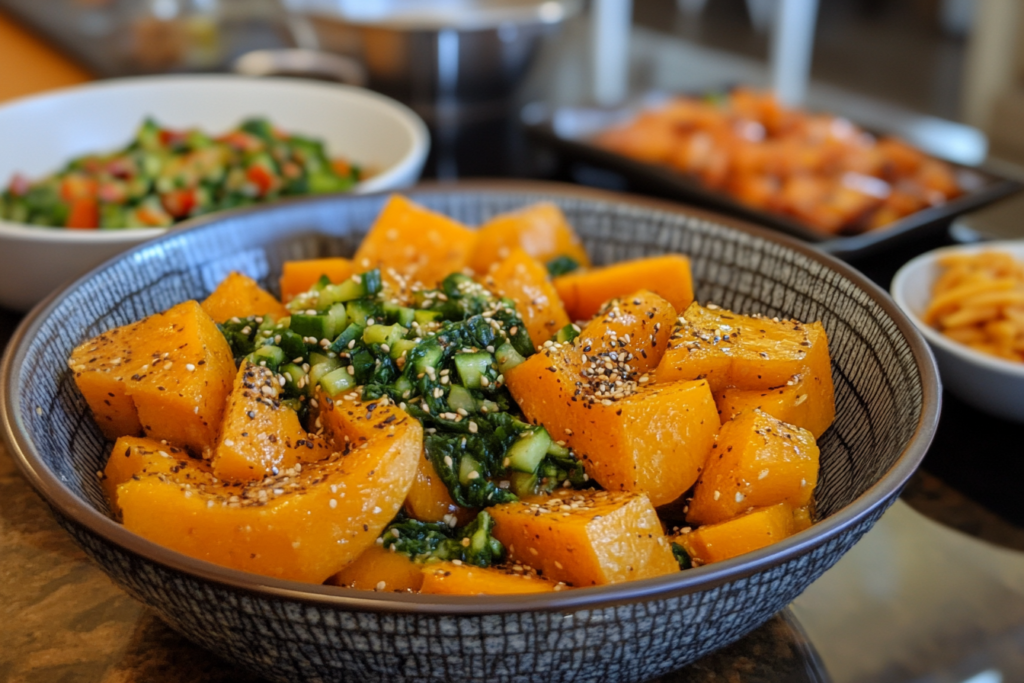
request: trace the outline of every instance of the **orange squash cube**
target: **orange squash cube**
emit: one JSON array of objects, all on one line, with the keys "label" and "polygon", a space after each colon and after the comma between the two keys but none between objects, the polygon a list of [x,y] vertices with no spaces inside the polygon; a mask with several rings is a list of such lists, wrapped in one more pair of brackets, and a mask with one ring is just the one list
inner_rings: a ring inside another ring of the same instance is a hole
[{"label": "orange squash cube", "polygon": [[570,321],[548,276],[547,269],[521,248],[515,248],[508,257],[496,265],[483,279],[484,286],[497,294],[513,300],[534,345],[539,347],[549,340]]},{"label": "orange squash cube", "polygon": [[476,232],[450,218],[428,210],[401,196],[392,195],[357,251],[353,260],[359,272],[378,267],[387,275],[390,270],[411,282],[417,282],[431,288],[448,275],[466,268],[476,241]]},{"label": "orange squash cube", "polygon": [[120,507],[117,502],[117,487],[134,478],[158,473],[169,474],[173,471],[176,479],[190,480],[198,484],[205,484],[211,481],[212,474],[207,463],[198,459],[192,459],[182,449],[165,444],[158,440],[141,437],[124,436],[117,439],[112,449],[101,478],[101,484],[111,509],[115,515],[120,516]]},{"label": "orange squash cube", "polygon": [[715,307],[704,307],[694,303],[681,316],[671,338],[670,345],[657,368],[656,381],[690,380],[705,377],[716,394],[730,387],[742,389],[766,389],[785,385],[796,375],[808,382],[809,399],[828,406],[834,402],[834,395],[826,332],[819,322],[806,324],[791,320],[780,320],[742,315]]},{"label": "orange squash cube", "polygon": [[714,524],[734,517],[753,507],[765,507],[785,502],[792,508],[810,505],[819,470],[819,451],[812,434],[806,430],[783,423],[762,411],[754,410],[724,424],[697,485],[686,519],[693,524]]},{"label": "orange squash cube", "polygon": [[563,440],[577,454],[589,475],[608,490],[646,493],[654,505],[665,505],[679,497],[696,482],[710,452],[720,425],[718,413],[706,381],[682,382],[650,386],[632,384],[627,394],[617,398],[602,398],[594,393],[601,379],[582,375],[573,355],[562,348],[547,348],[505,373],[506,383],[527,419],[536,424],[542,424],[555,439]]},{"label": "orange squash cube", "polygon": [[365,590],[400,592],[418,592],[424,581],[423,566],[411,560],[407,555],[385,549],[379,545],[375,544],[363,552],[349,565],[328,580],[328,584]]},{"label": "orange squash cube", "polygon": [[428,594],[457,595],[504,595],[552,592],[565,586],[557,585],[525,567],[518,572],[508,568],[496,567],[482,568],[470,565],[445,562],[429,564],[422,569],[422,582],[421,593]]},{"label": "orange squash cube", "polygon": [[261,479],[268,474],[291,467],[297,463],[309,463],[328,458],[334,450],[320,437],[309,434],[303,428],[295,411],[279,402],[280,387],[273,372],[267,368],[244,361],[237,374],[224,416],[220,435],[213,455],[212,466],[214,473],[223,480],[237,482]]},{"label": "orange squash cube", "polygon": [[[630,371],[639,377],[657,366],[668,345],[677,316],[676,310],[672,304],[657,294],[641,289],[623,298],[609,301],[596,317],[584,326],[573,346],[589,359],[584,361],[595,368],[608,360],[615,364],[626,355]],[[613,352],[617,355],[613,358],[604,356]]]},{"label": "orange squash cube", "polygon": [[823,385],[819,378],[805,378],[798,375],[782,386],[765,389],[741,389],[733,387],[722,390],[715,397],[722,419],[726,421],[733,419],[743,412],[759,409],[783,422],[807,429],[817,440],[834,421],[835,407],[833,398]]},{"label": "orange squash cube", "polygon": [[553,283],[570,317],[574,320],[587,320],[598,312],[604,303],[611,299],[623,297],[642,289],[650,290],[670,302],[677,311],[685,309],[694,299],[691,269],[689,259],[683,255],[670,254],[618,263],[601,267],[572,272],[554,279]]},{"label": "orange squash cube", "polygon": [[236,370],[230,348],[214,322],[196,301],[187,301],[162,313],[156,314],[134,324],[106,332],[76,348],[69,361],[76,382],[107,438],[137,434],[139,424],[147,436],[201,453],[212,447],[218,431],[225,404]]},{"label": "orange squash cube", "polygon": [[467,524],[475,517],[475,513],[458,505],[452,498],[446,486],[437,473],[432,463],[424,452],[419,459],[419,464],[416,476],[407,496],[404,507],[406,514],[415,519],[426,522],[442,522],[447,515],[454,515],[459,525]]},{"label": "orange squash cube", "polygon": [[221,282],[210,296],[201,303],[202,308],[215,322],[222,323],[234,317],[243,318],[251,316],[269,315],[279,318],[288,315],[288,309],[250,278],[244,274],[232,272]]},{"label": "orange squash cube", "polygon": [[129,480],[117,488],[125,528],[163,546],[198,559],[267,576],[319,584],[338,573],[371,546],[400,509],[414,477],[423,440],[420,423],[408,418],[389,423],[374,439],[348,449],[344,455],[304,466],[298,464],[280,476],[236,486],[218,482],[196,486],[174,474]]},{"label": "orange squash cube", "polygon": [[545,577],[576,587],[607,584],[653,577],[674,572],[679,569],[654,508],[646,495],[604,491],[558,491],[554,495],[500,505],[488,510],[496,522],[492,534],[506,547],[509,560],[534,567]]},{"label": "orange squash cube", "polygon": [[795,533],[793,509],[787,503],[780,503],[769,507],[757,508],[740,516],[719,523],[707,525],[672,539],[680,544],[697,564],[709,564],[725,560],[766,547]]},{"label": "orange squash cube", "polygon": [[288,303],[298,295],[307,291],[320,280],[321,276],[327,276],[331,283],[338,284],[348,279],[356,272],[354,264],[350,259],[336,257],[328,258],[288,261],[283,264],[282,273],[280,280],[281,299],[284,303]]},{"label": "orange squash cube", "polygon": [[583,267],[590,265],[589,258],[577,235],[558,206],[548,201],[526,207],[520,210],[495,216],[479,228],[477,242],[468,265],[478,274],[486,274],[491,266],[507,258],[516,248],[520,248],[543,265],[560,256],[570,257]]},{"label": "orange squash cube", "polygon": [[361,400],[359,391],[341,394],[332,399],[325,395],[318,386],[316,397],[318,414],[316,426],[328,438],[332,440],[339,450],[349,444],[356,446],[373,440],[392,423],[411,419],[406,412],[386,398],[365,403]]}]

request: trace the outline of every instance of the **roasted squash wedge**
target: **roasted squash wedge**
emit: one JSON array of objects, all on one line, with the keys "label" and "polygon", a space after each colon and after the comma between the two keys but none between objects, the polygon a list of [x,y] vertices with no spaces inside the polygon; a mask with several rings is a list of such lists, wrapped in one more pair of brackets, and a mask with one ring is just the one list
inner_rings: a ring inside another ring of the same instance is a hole
[{"label": "roasted squash wedge", "polygon": [[576,587],[614,583],[663,575],[680,570],[655,511],[646,495],[589,490],[559,492],[555,495],[496,506],[488,509],[495,521],[493,535],[504,544],[510,561],[533,566],[546,577]]},{"label": "roasted squash wedge", "polygon": [[134,324],[106,332],[76,348],[69,361],[77,384],[107,438],[138,434],[140,426],[147,436],[201,453],[213,446],[235,374],[235,367],[230,348],[214,322],[195,301],[188,301]]},{"label": "roasted squash wedge", "polygon": [[262,479],[265,475],[289,468],[298,463],[310,463],[330,457],[333,449],[323,438],[305,432],[295,411],[279,402],[280,385],[271,369],[243,361],[230,396],[212,461],[213,472],[222,480],[240,482]]},{"label": "roasted squash wedge", "polygon": [[793,510],[787,503],[780,503],[769,507],[757,508],[730,520],[704,526],[685,534],[674,537],[673,541],[680,544],[697,564],[708,564],[721,561],[768,546],[793,534],[796,530]]},{"label": "roasted squash wedge", "polygon": [[357,251],[353,260],[359,272],[379,267],[386,278],[394,279],[395,274],[411,282],[418,282],[430,288],[449,274],[466,268],[476,243],[476,232],[452,219],[424,208],[401,196],[392,195]]},{"label": "roasted squash wedge", "polygon": [[126,528],[150,540],[187,555],[229,567],[278,578],[321,583],[337,573],[370,547],[400,508],[413,479],[422,445],[422,428],[417,421],[407,418],[389,423],[373,440],[349,448],[346,454],[306,466],[298,465],[276,476],[242,486],[213,481],[198,485],[173,473],[131,479],[117,487],[117,498]]},{"label": "roasted squash wedge", "polygon": [[584,327],[573,346],[585,357],[580,359],[597,373],[603,364],[610,362],[615,365],[622,361],[629,365],[629,372],[639,377],[657,366],[668,345],[677,316],[677,312],[673,305],[661,296],[646,290],[638,290],[622,298],[607,301],[597,316]]},{"label": "roasted squash wedge", "polygon": [[754,409],[724,424],[694,492],[687,516],[689,523],[712,524],[732,518],[752,507],[766,507],[785,501],[791,508],[809,505],[818,475],[819,452],[813,436],[806,430],[786,424],[763,412]]},{"label": "roasted squash wedge", "polygon": [[354,263],[349,259],[337,257],[294,261],[287,261],[283,265],[280,281],[281,298],[284,303],[288,303],[296,296],[307,291],[325,275],[334,284],[344,282],[356,272]]},{"label": "roasted squash wedge", "polygon": [[207,462],[197,459],[193,459],[182,449],[168,445],[157,440],[143,437],[124,436],[117,439],[102,473],[101,484],[112,511],[117,516],[121,516],[120,507],[117,502],[117,487],[134,478],[140,478],[147,475],[162,473],[166,475],[173,474],[177,480],[191,480],[197,485],[210,483],[211,475]]},{"label": "roasted squash wedge", "polygon": [[834,401],[823,395],[823,385],[814,379],[796,376],[782,386],[765,389],[743,389],[732,387],[720,391],[715,397],[722,420],[727,421],[734,418],[743,412],[759,409],[783,422],[807,429],[817,440],[834,421],[835,413]]},{"label": "roasted squash wedge", "polygon": [[518,566],[519,572],[512,568],[496,567],[482,568],[470,565],[443,562],[430,564],[422,569],[423,578],[421,592],[425,594],[466,595],[503,595],[551,592],[558,589],[556,584],[544,578],[530,568]]},{"label": "roasted squash wedge", "polygon": [[820,323],[807,323],[742,315],[716,307],[705,307],[695,303],[685,310],[673,332],[669,348],[660,362],[656,375],[657,381],[687,380],[706,378],[715,394],[731,387],[749,390],[784,386],[796,376],[804,379],[808,401],[824,406],[833,405],[834,398],[826,332]]},{"label": "roasted squash wedge", "polygon": [[446,516],[453,515],[460,526],[471,521],[475,515],[471,510],[460,506],[452,499],[449,491],[437,473],[429,458],[424,454],[420,457],[417,473],[404,505],[405,512],[414,519],[426,522],[439,522],[445,520]]},{"label": "roasted squash wedge", "polygon": [[570,321],[550,280],[546,268],[521,248],[514,248],[508,257],[496,265],[483,279],[484,286],[497,294],[512,299],[526,326],[533,344],[539,347],[549,340]]},{"label": "roasted squash wedge", "polygon": [[496,216],[480,227],[476,244],[469,262],[470,267],[479,274],[486,274],[491,266],[505,259],[517,248],[521,248],[530,256],[544,264],[560,256],[568,257],[584,268],[590,264],[589,258],[578,237],[560,209],[554,204],[546,202],[532,205],[516,211]]},{"label": "roasted squash wedge", "polygon": [[374,544],[359,555],[359,557],[340,572],[329,579],[328,584],[365,590],[400,592],[418,592],[424,583],[423,566],[412,561],[407,555],[386,550],[380,545]]},{"label": "roasted squash wedge", "polygon": [[693,300],[694,296],[689,259],[681,255],[665,255],[624,262],[596,268],[577,271],[555,278],[553,283],[570,317],[574,320],[587,320],[598,312],[604,303],[613,298],[624,297],[641,289],[649,290],[669,301],[676,310],[684,310]]},{"label": "roasted squash wedge", "polygon": [[232,271],[201,304],[204,311],[216,322],[220,323],[235,317],[241,318],[268,315],[278,318],[288,315],[288,310],[268,292],[264,290],[253,280],[244,274]]}]

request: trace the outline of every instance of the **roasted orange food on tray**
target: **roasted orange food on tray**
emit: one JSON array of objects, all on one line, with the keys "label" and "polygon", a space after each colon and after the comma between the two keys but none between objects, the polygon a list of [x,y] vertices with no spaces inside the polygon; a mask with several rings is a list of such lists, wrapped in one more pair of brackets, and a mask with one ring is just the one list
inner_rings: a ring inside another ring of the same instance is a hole
[{"label": "roasted orange food on tray", "polygon": [[646,110],[624,125],[603,131],[594,140],[599,146],[639,161],[663,165],[694,178],[709,189],[724,192],[741,203],[757,209],[789,216],[817,231],[832,235],[849,235],[877,229],[923,209],[946,202],[962,193],[952,167],[894,138],[879,139],[842,118],[785,108],[769,94],[738,88],[725,96],[701,98],[679,97],[659,108]]},{"label": "roasted orange food on tray", "polygon": [[986,251],[974,254],[944,256],[939,262],[942,272],[933,286],[931,300],[924,314],[924,321],[952,339],[984,353],[1012,361],[1024,362],[1024,263],[1005,252]]},{"label": "roasted orange food on tray", "polygon": [[660,576],[763,548],[809,526],[818,471],[818,438],[835,415],[827,336],[822,324],[744,315],[695,302],[689,260],[681,254],[592,267],[580,241],[557,207],[543,204],[493,218],[479,232],[396,196],[389,201],[352,260],[339,258],[286,263],[280,280],[281,301],[245,275],[232,272],[204,302],[190,301],[81,343],[68,363],[102,433],[114,443],[101,482],[112,512],[134,533],[194,558],[272,577],[379,591],[477,595],[558,591]]}]

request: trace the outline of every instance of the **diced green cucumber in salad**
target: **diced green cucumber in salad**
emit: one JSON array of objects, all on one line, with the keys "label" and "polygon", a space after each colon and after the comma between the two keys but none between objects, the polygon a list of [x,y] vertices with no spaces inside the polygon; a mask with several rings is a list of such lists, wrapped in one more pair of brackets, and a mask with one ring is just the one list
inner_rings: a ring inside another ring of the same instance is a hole
[{"label": "diced green cucumber in salad", "polygon": [[253,118],[217,138],[198,130],[177,131],[162,127],[152,119],[145,120],[131,142],[123,149],[107,154],[91,154],[76,158],[59,172],[35,181],[16,175],[0,196],[0,219],[32,225],[83,229],[114,229],[170,226],[179,221],[207,213],[291,196],[348,191],[365,176],[361,168],[344,160],[329,158],[321,141],[284,132],[264,119]]}]

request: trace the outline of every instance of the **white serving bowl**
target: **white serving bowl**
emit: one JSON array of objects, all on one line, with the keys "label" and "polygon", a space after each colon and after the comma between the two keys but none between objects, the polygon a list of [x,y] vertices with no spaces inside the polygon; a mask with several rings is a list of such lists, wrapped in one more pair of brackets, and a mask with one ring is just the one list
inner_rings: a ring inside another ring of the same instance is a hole
[{"label": "white serving bowl", "polygon": [[[352,192],[359,194],[406,187],[418,181],[429,149],[429,135],[423,121],[404,105],[375,93],[354,87],[286,78],[257,78],[223,75],[193,75],[120,79],[84,85],[17,100],[0,107],[0,182],[5,188],[14,172],[34,179],[59,170],[74,156],[117,149],[127,144],[146,115],[171,128],[198,128],[211,133],[225,132],[249,116],[262,116],[288,131],[324,140],[329,155],[349,159],[374,170],[376,175],[357,185]],[[166,229],[78,230],[39,227],[0,221],[0,306],[22,311],[30,308],[54,289],[129,247],[162,234]]]},{"label": "white serving bowl", "polygon": [[937,360],[943,385],[958,397],[983,411],[1008,420],[1024,422],[1024,365],[984,354],[951,339],[924,323],[921,317],[928,306],[933,285],[939,274],[938,259],[949,254],[970,254],[985,251],[1001,251],[1009,253],[1019,260],[1024,260],[1024,241],[1004,241],[942,248],[924,254],[910,261],[899,270],[893,280],[890,291],[895,301],[908,315],[929,342]]}]

